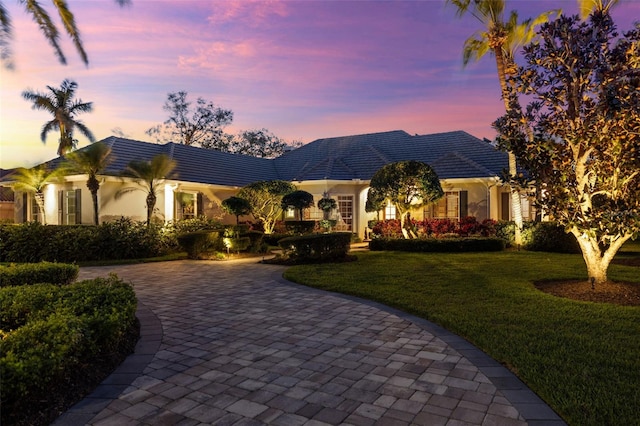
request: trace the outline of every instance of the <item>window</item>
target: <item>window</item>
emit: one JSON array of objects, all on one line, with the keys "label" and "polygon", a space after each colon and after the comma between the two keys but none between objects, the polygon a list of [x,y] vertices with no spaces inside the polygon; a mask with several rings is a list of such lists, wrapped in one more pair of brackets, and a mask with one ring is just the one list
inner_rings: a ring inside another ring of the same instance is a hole
[{"label": "window", "polygon": [[456,191],[447,191],[444,195],[438,202],[429,206],[425,210],[425,217],[429,217],[439,219],[451,219],[458,220],[460,216],[460,192]]},{"label": "window", "polygon": [[36,222],[42,222],[41,215],[42,217],[42,215],[39,208],[34,194],[30,194],[32,195],[29,198],[30,208],[31,206],[30,210],[31,216],[30,214],[31,221]]},{"label": "window", "polygon": [[81,224],[81,189],[66,189],[58,192],[58,208],[59,224],[63,224],[67,225],[72,224]]},{"label": "window", "polygon": [[176,200],[175,207],[176,205],[176,213],[175,215],[176,219],[192,219],[196,217],[197,207],[197,195],[194,193],[179,192],[175,194]]},{"label": "window", "polygon": [[396,208],[389,200],[386,206],[384,212],[384,216],[385,220],[396,219]]}]

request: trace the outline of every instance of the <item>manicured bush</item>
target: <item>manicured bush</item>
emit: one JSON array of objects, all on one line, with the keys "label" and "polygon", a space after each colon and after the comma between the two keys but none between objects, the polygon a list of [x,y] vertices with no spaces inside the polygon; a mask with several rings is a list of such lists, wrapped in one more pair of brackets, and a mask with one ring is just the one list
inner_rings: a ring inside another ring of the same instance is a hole
[{"label": "manicured bush", "polygon": [[143,222],[135,222],[127,218],[97,225],[44,225],[37,223],[30,223],[15,225],[0,225],[0,262],[38,262],[42,261],[61,262],[74,262],[94,260],[126,259],[152,257],[165,254],[178,244],[172,242],[172,236],[163,232],[159,225],[146,226]]},{"label": "manicured bush", "polygon": [[25,402],[36,403],[49,397],[52,389],[64,383],[66,378],[77,373],[79,368],[85,368],[97,359],[110,353],[123,345],[135,326],[136,297],[132,287],[115,276],[85,281],[63,286],[48,284],[25,285],[0,288],[0,376],[3,382],[0,388],[0,397],[2,401],[2,423],[14,423],[24,411],[39,409],[32,406],[25,406]]},{"label": "manicured bush", "polygon": [[283,250],[283,256],[297,263],[331,261],[346,259],[350,247],[351,233],[331,233],[329,234],[313,234],[298,236],[283,238],[278,243]]},{"label": "manicured bush", "polygon": [[291,235],[286,233],[273,233],[271,234],[264,234],[263,239],[264,242],[270,246],[278,246],[279,240],[286,238],[291,237]]},{"label": "manicured bush", "polygon": [[304,220],[300,221],[296,220],[297,221],[285,221],[285,224],[287,231],[295,235],[301,235],[308,234],[312,233],[316,225],[316,221],[312,221],[310,220],[306,221]]},{"label": "manicured bush", "polygon": [[190,259],[198,259],[200,255],[208,251],[212,251],[221,250],[222,248],[220,233],[221,232],[201,230],[203,231],[197,231],[180,234],[177,238],[180,245],[187,254]]},{"label": "manicured bush", "polygon": [[263,242],[264,233],[257,231],[249,231],[241,235],[244,237],[249,237],[250,243],[247,250],[252,253],[265,253],[267,250],[267,245]]},{"label": "manicured bush", "polygon": [[39,263],[13,264],[6,266],[0,265],[0,287],[34,284],[39,283],[51,283],[61,285],[71,284],[77,278],[79,269],[77,265],[59,263],[41,262]]},{"label": "manicured bush", "polygon": [[381,250],[394,251],[423,252],[470,252],[493,251],[502,251],[506,245],[502,239],[491,237],[486,238],[482,237],[469,237],[467,238],[436,238],[414,239],[388,239],[384,238],[374,239],[369,242],[369,248],[373,251],[383,251]]},{"label": "manicured bush", "polygon": [[529,224],[531,225],[523,230],[523,249],[531,251],[538,251],[562,253],[581,253],[580,247],[573,234],[567,233],[563,227],[554,222],[533,222]]}]

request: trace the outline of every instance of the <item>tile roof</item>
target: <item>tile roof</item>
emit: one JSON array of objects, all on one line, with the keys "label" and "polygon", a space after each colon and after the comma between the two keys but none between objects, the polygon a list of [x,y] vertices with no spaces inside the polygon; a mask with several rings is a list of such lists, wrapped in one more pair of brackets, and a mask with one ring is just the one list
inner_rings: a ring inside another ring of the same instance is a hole
[{"label": "tile roof", "polygon": [[[434,168],[441,179],[500,176],[508,166],[506,153],[498,151],[489,143],[461,131],[413,136],[403,131],[386,132],[321,139],[314,141],[274,159],[266,159],[227,153],[174,143],[156,144],[111,136],[102,141],[111,146],[114,159],[104,174],[118,176],[131,160],[150,160],[153,156],[163,153],[177,161],[176,178],[181,181],[234,186],[243,186],[254,181],[279,179],[291,181],[324,180],[369,180],[378,169],[387,163],[411,159],[425,162]],[[55,168],[63,159],[57,158],[48,163]]]}]

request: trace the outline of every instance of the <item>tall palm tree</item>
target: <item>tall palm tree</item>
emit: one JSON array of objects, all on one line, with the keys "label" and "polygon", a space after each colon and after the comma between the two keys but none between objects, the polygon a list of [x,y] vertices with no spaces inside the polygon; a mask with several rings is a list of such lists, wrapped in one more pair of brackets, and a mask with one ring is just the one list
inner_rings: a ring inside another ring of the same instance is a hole
[{"label": "tall palm tree", "polygon": [[91,193],[92,197],[95,225],[99,225],[99,215],[98,194],[100,183],[96,176],[106,169],[113,159],[110,155],[112,150],[108,145],[102,142],[96,142],[81,150],[69,153],[66,157],[67,163],[63,166],[63,170],[89,175],[86,183],[87,187]]},{"label": "tall palm tree", "polygon": [[[519,47],[531,41],[536,36],[535,27],[546,21],[553,12],[547,12],[542,14],[534,20],[528,19],[519,24],[517,12],[512,11],[508,20],[504,19],[505,0],[446,0],[457,8],[457,15],[462,16],[468,13],[475,17],[484,25],[485,29],[476,33],[466,40],[463,49],[463,62],[465,66],[469,63],[471,59],[478,60],[491,51],[495,58],[499,82],[506,112],[509,112],[513,107],[509,94],[507,83],[507,77],[517,71],[514,59],[515,53]],[[516,187],[511,186],[512,213],[515,224],[515,243],[519,246],[522,242],[521,232],[523,225],[522,211],[520,194]],[[509,149],[508,154],[509,173],[512,178],[517,175],[517,166],[515,154]]]},{"label": "tall palm tree", "polygon": [[60,134],[58,151],[58,155],[63,155],[75,148],[77,140],[73,139],[73,133],[76,128],[92,142],[96,141],[93,134],[83,123],[74,117],[79,113],[92,112],[92,102],[83,102],[79,99],[74,101],[74,97],[77,87],[77,83],[66,78],[58,89],[47,85],[50,93],[35,92],[27,90],[22,93],[24,99],[33,103],[32,109],[45,110],[53,115],[53,119],[44,124],[40,135],[43,143],[46,143],[46,137],[49,132],[55,130],[59,130]]},{"label": "tall palm tree", "polygon": [[[26,12],[30,15],[37,24],[47,40],[53,48],[56,55],[60,63],[66,64],[66,58],[60,46],[60,35],[58,29],[48,13],[37,0],[18,0],[18,3],[24,6]],[[61,19],[64,29],[71,39],[82,59],[83,63],[88,64],[88,58],[80,38],[80,33],[75,21],[74,15],[70,10],[66,1],[52,1]],[[12,24],[10,15],[0,0],[0,59],[4,64],[6,68],[12,68],[12,53],[10,47],[10,40],[12,37]],[[130,0],[114,0],[121,6],[130,4]]]},{"label": "tall palm tree", "polygon": [[41,165],[30,169],[24,168],[20,168],[10,177],[14,182],[12,189],[33,194],[36,204],[38,208],[38,212],[43,224],[46,224],[46,216],[44,206],[44,190],[46,186],[57,178],[60,174],[59,169],[49,170],[46,165]]},{"label": "tall palm tree", "polygon": [[125,194],[138,190],[146,192],[147,219],[145,223],[150,224],[152,215],[157,201],[157,192],[161,183],[166,179],[175,177],[174,170],[177,164],[168,156],[164,154],[155,155],[150,161],[144,161],[136,160],[129,162],[123,175],[133,178],[138,187],[128,187],[118,190],[115,195],[116,200]]}]

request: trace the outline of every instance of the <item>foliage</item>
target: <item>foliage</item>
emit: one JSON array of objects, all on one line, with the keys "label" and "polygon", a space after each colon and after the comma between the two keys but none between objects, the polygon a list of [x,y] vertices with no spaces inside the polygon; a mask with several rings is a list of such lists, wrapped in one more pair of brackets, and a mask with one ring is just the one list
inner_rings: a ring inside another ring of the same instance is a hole
[{"label": "foliage", "polygon": [[328,234],[314,234],[284,238],[278,241],[278,245],[283,249],[283,257],[295,263],[318,262],[328,262],[346,259],[350,248],[351,237],[351,233],[332,233]]},{"label": "foliage", "polygon": [[66,164],[62,166],[62,170],[66,173],[76,173],[87,174],[88,177],[86,185],[92,196],[92,200],[94,215],[94,224],[99,225],[99,213],[98,194],[100,183],[97,177],[114,160],[110,156],[111,152],[111,148],[103,142],[96,142],[81,150],[69,153],[66,157]]},{"label": "foliage", "polygon": [[312,233],[316,226],[317,222],[312,220],[301,220],[299,221],[285,221],[285,225],[287,230],[290,234],[296,235],[300,235]]},{"label": "foliage", "polygon": [[14,191],[21,191],[34,194],[34,196],[42,223],[46,223],[46,216],[44,208],[44,188],[50,183],[56,180],[61,174],[60,169],[49,169],[47,165],[43,164],[30,169],[22,168],[18,168],[9,178],[14,181],[13,187]]},{"label": "foliage", "polygon": [[179,234],[203,230],[221,231],[225,226],[217,220],[203,216],[193,218],[177,220],[165,225],[165,231],[172,234]]},{"label": "foliage", "polygon": [[303,221],[303,213],[304,209],[311,207],[314,203],[313,195],[306,191],[302,190],[296,190],[283,196],[281,204],[282,209],[285,210],[289,208],[293,208],[298,214],[299,221]]},{"label": "foliage", "polygon": [[196,101],[196,106],[192,109],[192,103],[187,100],[188,93],[184,91],[168,93],[163,109],[169,113],[169,117],[164,123],[148,129],[146,133],[160,143],[175,142],[186,145],[199,145],[203,147],[223,151],[228,151],[223,131],[224,126],[231,124],[233,117],[233,111],[220,108],[200,97]]},{"label": "foliage", "polygon": [[61,287],[49,284],[8,287],[0,289],[0,320],[3,337],[0,341],[0,375],[3,379],[3,385],[0,389],[3,408],[2,413],[2,423],[11,423],[17,421],[20,414],[39,407],[27,407],[24,403],[37,403],[42,400],[46,401],[52,387],[58,385],[79,368],[94,361],[122,344],[125,337],[135,325],[136,298],[131,286],[112,276],[105,279],[90,280]]},{"label": "foliage", "polygon": [[[429,237],[440,237],[449,235],[468,236],[482,236],[487,237],[496,235],[496,221],[490,219],[486,219],[479,223],[475,217],[470,216],[462,218],[459,222],[448,219],[440,219],[428,218],[421,221],[419,220],[411,219],[411,226],[420,238]],[[400,220],[395,219],[372,222],[372,235],[376,238],[401,238],[402,236]]]},{"label": "foliage", "polygon": [[58,150],[58,155],[63,155],[75,148],[78,141],[73,138],[73,133],[76,128],[92,142],[94,142],[95,138],[92,133],[80,120],[75,118],[78,113],[92,112],[93,107],[91,102],[83,102],[79,99],[75,101],[74,97],[78,84],[74,81],[64,79],[59,89],[51,86],[46,86],[50,93],[35,92],[30,90],[23,91],[22,95],[24,99],[33,103],[32,109],[43,110],[50,113],[54,118],[43,125],[40,136],[43,143],[46,143],[46,136],[51,131],[58,130],[60,134]]},{"label": "foliage", "polygon": [[369,209],[378,207],[388,202],[395,206],[401,219],[402,232],[406,237],[415,236],[411,231],[406,231],[405,222],[410,209],[419,207],[436,201],[444,195],[437,175],[429,165],[418,161],[409,160],[387,164],[377,171],[371,179],[369,191],[367,197],[367,205]]},{"label": "foliage", "polygon": [[523,246],[524,250],[564,253],[580,253],[580,248],[575,238],[572,234],[566,232],[564,227],[554,222],[532,222],[523,230]]},{"label": "foliage", "polygon": [[145,223],[132,221],[128,218],[122,218],[116,221],[104,223],[97,226],[93,225],[74,226],[70,225],[59,225],[44,226],[38,223],[12,224],[0,224],[0,262],[38,262],[42,261],[73,262],[118,259],[133,259],[144,258],[166,254],[176,243],[172,242],[172,235],[166,233],[157,225],[146,226]]},{"label": "foliage", "polygon": [[494,237],[457,237],[455,238],[426,238],[416,239],[380,238],[374,239],[369,242],[369,246],[370,250],[375,251],[389,250],[396,251],[423,252],[472,252],[495,251],[501,251],[505,249],[505,244],[504,240]]},{"label": "foliage", "polygon": [[[21,2],[25,7],[26,11],[38,25],[40,30],[53,48],[56,55],[60,63],[66,64],[66,58],[62,51],[59,41],[59,31],[46,10],[41,6],[39,1],[35,0],[27,2]],[[13,69],[13,55],[10,46],[10,41],[13,35],[12,30],[12,21],[4,5],[0,1],[0,59],[6,68]],[[79,30],[75,22],[75,18],[65,1],[57,1],[53,3],[60,16],[62,17],[65,30],[71,39],[83,62],[88,66],[88,57],[84,49],[80,36]],[[122,6],[130,3],[130,0],[116,0],[116,3]]]},{"label": "foliage", "polygon": [[319,201],[318,199],[317,207],[324,212],[329,212],[337,208],[337,204],[336,200],[326,195],[324,196]]},{"label": "foliage", "polygon": [[[358,261],[327,265],[300,265],[288,269],[283,273],[287,279],[329,291],[340,292],[373,300],[432,321],[467,340],[513,371],[571,425],[637,424],[637,409],[640,398],[640,342],[638,338],[640,319],[640,307],[624,307],[606,304],[580,302],[548,295],[537,290],[532,283],[546,279],[585,279],[580,272],[581,257],[574,255],[517,251],[485,253],[457,253],[357,252]],[[635,282],[640,286],[637,267],[611,265],[612,279]]]},{"label": "foliage", "polygon": [[239,224],[239,217],[245,215],[251,214],[251,206],[249,202],[245,199],[240,197],[233,196],[222,201],[221,206],[223,210],[227,213],[236,216],[236,224]]},{"label": "foliage", "polygon": [[282,215],[282,207],[281,209],[282,198],[287,194],[296,190],[296,186],[289,182],[280,180],[275,180],[271,181],[261,181],[252,183],[244,187],[238,192],[237,196],[245,199],[251,204],[251,212],[255,219],[261,221],[263,225],[265,234],[269,234],[273,232],[277,220],[281,219]]},{"label": "foliage", "polygon": [[121,189],[116,192],[115,197],[117,199],[128,193],[138,190],[141,190],[146,193],[147,219],[147,225],[150,225],[157,198],[157,192],[162,182],[166,179],[170,179],[177,176],[174,171],[177,163],[165,154],[158,154],[149,161],[137,160],[133,160],[129,162],[122,176],[132,177],[137,187],[126,187]]},{"label": "foliage", "polygon": [[213,250],[213,251],[222,249],[221,232],[200,230],[199,231],[190,232],[178,235],[177,238],[178,242],[182,248],[187,254],[190,259],[199,259],[201,255],[205,252]]},{"label": "foliage", "polygon": [[289,149],[298,147],[302,144],[299,142],[294,142],[290,144],[263,128],[259,130],[246,130],[241,132],[235,136],[229,137],[229,143],[228,150],[233,153],[262,158],[274,158],[280,156]]},{"label": "foliage", "polygon": [[51,283],[59,285],[66,285],[75,281],[78,275],[79,269],[77,265],[59,263],[41,262],[39,263],[13,264],[6,266],[0,265],[0,287],[35,284],[40,283]]},{"label": "foliage", "polygon": [[493,124],[500,131],[499,144],[512,150],[542,190],[537,205],[575,236],[581,248],[590,278],[599,283],[607,280],[607,269],[617,250],[640,230],[640,95],[638,88],[640,79],[640,26],[619,37],[613,22],[607,13],[594,13],[588,22],[580,22],[577,17],[562,17],[540,29],[541,41],[525,48],[526,65],[510,81],[516,91],[511,94],[514,105],[519,93],[531,100],[525,111],[516,108]]}]

